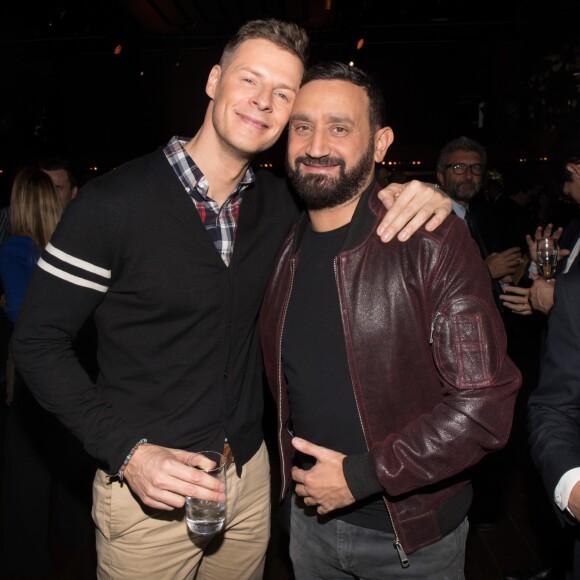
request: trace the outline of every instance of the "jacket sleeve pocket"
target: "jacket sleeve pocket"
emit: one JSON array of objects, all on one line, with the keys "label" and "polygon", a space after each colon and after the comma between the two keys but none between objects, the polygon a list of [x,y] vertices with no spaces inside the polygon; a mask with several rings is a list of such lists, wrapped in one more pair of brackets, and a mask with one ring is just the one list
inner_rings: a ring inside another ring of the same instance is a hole
[{"label": "jacket sleeve pocket", "polygon": [[442,377],[445,381],[459,389],[470,389],[490,386],[500,371],[502,355],[505,351],[505,337],[497,331],[499,313],[490,311],[487,306],[476,299],[471,299],[455,301],[433,321],[432,344],[434,360]]}]

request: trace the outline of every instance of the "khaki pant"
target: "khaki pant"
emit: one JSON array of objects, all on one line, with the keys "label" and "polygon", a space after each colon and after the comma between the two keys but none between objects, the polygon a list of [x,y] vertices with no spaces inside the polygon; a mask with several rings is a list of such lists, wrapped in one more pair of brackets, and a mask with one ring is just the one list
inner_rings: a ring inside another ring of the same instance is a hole
[{"label": "khaki pant", "polygon": [[244,467],[241,479],[235,473],[235,464],[230,466],[227,473],[227,514],[224,532],[210,539],[196,538],[188,533],[183,509],[167,512],[148,508],[135,498],[127,484],[110,483],[105,472],[98,470],[93,485],[93,518],[97,527],[98,579],[106,579],[205,580],[262,580],[270,527],[270,478],[267,448],[263,442],[261,448]]}]

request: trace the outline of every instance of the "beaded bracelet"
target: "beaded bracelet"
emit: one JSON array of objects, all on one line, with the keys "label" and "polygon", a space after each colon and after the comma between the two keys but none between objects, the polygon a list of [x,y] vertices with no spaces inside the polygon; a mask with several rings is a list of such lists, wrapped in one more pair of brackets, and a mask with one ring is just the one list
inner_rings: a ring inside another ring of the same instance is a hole
[{"label": "beaded bracelet", "polygon": [[123,482],[124,475],[124,471],[129,462],[136,451],[140,446],[145,444],[149,441],[145,438],[138,441],[131,449],[122,464],[119,470],[117,475],[120,482]]}]

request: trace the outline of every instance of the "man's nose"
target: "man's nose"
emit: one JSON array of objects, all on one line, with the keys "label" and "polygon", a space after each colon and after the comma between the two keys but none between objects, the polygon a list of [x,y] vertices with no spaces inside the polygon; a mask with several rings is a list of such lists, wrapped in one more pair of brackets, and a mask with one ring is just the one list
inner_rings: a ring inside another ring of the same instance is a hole
[{"label": "man's nose", "polygon": [[330,154],[330,146],[327,137],[326,132],[322,130],[316,129],[312,133],[308,145],[306,149],[306,153],[310,156],[314,158],[319,158],[327,156]]},{"label": "man's nose", "polygon": [[264,87],[260,88],[254,96],[252,100],[257,107],[261,110],[268,111],[272,109],[272,95],[271,91]]}]

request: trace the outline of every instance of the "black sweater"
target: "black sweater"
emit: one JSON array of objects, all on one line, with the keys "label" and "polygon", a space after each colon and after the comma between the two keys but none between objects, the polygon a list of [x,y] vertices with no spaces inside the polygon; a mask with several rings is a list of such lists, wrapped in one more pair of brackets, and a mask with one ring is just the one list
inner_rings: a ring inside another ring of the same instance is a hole
[{"label": "black sweater", "polygon": [[[265,288],[276,253],[298,213],[285,182],[267,173],[258,173],[255,184],[244,192],[231,266],[226,267],[210,239],[195,208],[161,150],[127,164],[89,183],[69,205],[35,272],[14,333],[13,352],[18,367],[35,396],[74,433],[111,474],[115,474],[132,446],[143,437],[158,445],[189,450],[220,449],[227,436],[240,467],[255,453],[262,439],[261,420],[263,406],[262,367],[256,323]],[[82,324],[94,310],[98,336],[99,377],[94,386],[73,355],[71,343]]]}]

